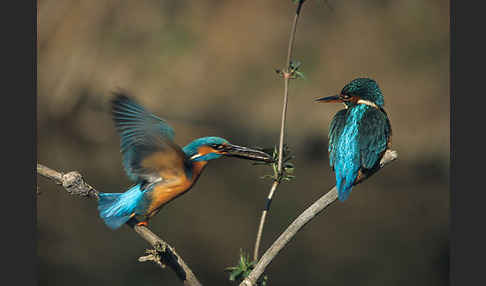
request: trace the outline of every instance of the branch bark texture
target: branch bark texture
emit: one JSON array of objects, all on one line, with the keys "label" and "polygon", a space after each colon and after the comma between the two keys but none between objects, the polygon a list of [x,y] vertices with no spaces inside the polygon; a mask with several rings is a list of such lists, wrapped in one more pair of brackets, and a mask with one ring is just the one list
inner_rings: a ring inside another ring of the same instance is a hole
[{"label": "branch bark texture", "polygon": [[[255,266],[255,267],[245,280],[238,285],[243,286],[253,286],[263,273],[267,267],[277,255],[298,232],[301,228],[335,201],[338,197],[337,188],[334,186],[331,190],[321,197],[296,218],[278,238],[264,254]],[[380,162],[379,169],[383,168],[387,164],[398,158],[398,152],[391,150],[387,150]],[[360,180],[355,184],[359,184],[368,178],[378,170],[375,170],[375,172],[362,176]]]},{"label": "branch bark texture", "polygon": [[[144,226],[137,226],[137,219],[131,219],[126,224],[134,230],[138,235],[149,243],[154,249],[154,256],[158,259],[152,259],[157,264],[163,268],[167,265],[171,268],[182,281],[185,286],[202,286],[192,271],[179,255],[175,251],[171,246],[155,234],[148,228]],[[37,173],[40,175],[53,181],[57,184],[62,185],[69,194],[87,198],[98,199],[99,192],[86,183],[79,172],[74,171],[64,174],[49,168],[41,164],[37,164]],[[142,259],[142,261],[146,261],[150,259]]]}]

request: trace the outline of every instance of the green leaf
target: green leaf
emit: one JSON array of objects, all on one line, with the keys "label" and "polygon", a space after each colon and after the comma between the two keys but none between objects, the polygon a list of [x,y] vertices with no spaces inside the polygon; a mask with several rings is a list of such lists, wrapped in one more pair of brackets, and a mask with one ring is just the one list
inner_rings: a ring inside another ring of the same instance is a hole
[{"label": "green leaf", "polygon": [[[238,284],[242,282],[250,273],[254,268],[254,267],[257,262],[255,261],[250,261],[250,258],[248,254],[245,254],[241,249],[237,267],[235,266],[225,268],[225,271],[231,271],[230,275],[229,276],[229,280],[232,281],[237,282]],[[266,277],[265,279],[259,279],[257,282],[257,286],[267,285],[263,284],[259,281],[266,281]]]},{"label": "green leaf", "polygon": [[305,79],[305,77],[303,73],[299,71],[295,70],[297,71],[294,71],[295,75],[299,78],[301,78]]},{"label": "green leaf", "polygon": [[299,61],[297,61],[295,62],[291,61],[290,63],[290,67],[292,70],[296,70],[300,68],[299,67],[303,64]]},{"label": "green leaf", "polygon": [[295,165],[291,162],[289,162],[295,158],[291,152],[291,149],[284,143],[283,150],[282,161],[283,163],[282,174],[278,174],[278,159],[279,155],[277,145],[272,148],[268,148],[254,147],[257,149],[272,155],[273,162],[258,162],[258,164],[252,164],[255,165],[267,165],[271,166],[273,171],[273,175],[268,174],[260,177],[261,179],[265,179],[269,178],[274,180],[283,181],[290,181],[296,177],[291,175],[295,172]]},{"label": "green leaf", "polygon": [[244,269],[238,269],[238,268],[233,271],[232,272],[229,277],[230,282],[231,281],[235,281],[236,277],[240,276],[244,271],[242,270]]}]

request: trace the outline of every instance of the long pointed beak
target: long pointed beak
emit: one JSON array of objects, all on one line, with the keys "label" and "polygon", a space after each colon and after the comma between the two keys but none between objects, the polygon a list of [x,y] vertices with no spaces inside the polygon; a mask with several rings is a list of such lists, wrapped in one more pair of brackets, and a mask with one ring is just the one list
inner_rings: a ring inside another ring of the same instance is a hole
[{"label": "long pointed beak", "polygon": [[268,154],[264,152],[258,150],[252,149],[246,147],[229,144],[228,143],[225,147],[223,155],[230,156],[256,161],[260,161],[272,163],[273,162],[273,158]]},{"label": "long pointed beak", "polygon": [[315,99],[315,102],[324,103],[341,102],[343,102],[342,101],[338,95],[333,96],[325,97]]}]

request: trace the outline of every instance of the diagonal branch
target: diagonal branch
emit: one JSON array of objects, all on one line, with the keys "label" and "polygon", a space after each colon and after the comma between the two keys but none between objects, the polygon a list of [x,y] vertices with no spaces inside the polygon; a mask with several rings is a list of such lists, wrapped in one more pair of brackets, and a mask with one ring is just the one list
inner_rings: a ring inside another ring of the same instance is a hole
[{"label": "diagonal branch", "polygon": [[[338,198],[337,188],[333,187],[332,189],[316,201],[295,219],[270,247],[261,258],[252,271],[242,283],[240,283],[240,286],[250,286],[255,284],[255,283],[263,273],[267,267],[288,242],[297,234],[299,230]],[[387,150],[380,162],[379,168],[372,173],[368,174],[364,174],[356,184],[361,183],[387,164],[398,158],[398,153],[395,151]]]},{"label": "diagonal branch", "polygon": [[283,164],[283,151],[285,131],[286,113],[287,113],[288,99],[289,82],[293,75],[290,67],[295,39],[296,29],[302,6],[305,0],[299,0],[298,4],[292,25],[291,30],[288,48],[286,64],[286,69],[283,73],[284,83],[284,100],[282,114],[278,153],[277,172],[277,177],[273,183],[268,196],[265,208],[262,212],[258,229],[254,250],[254,261],[258,259],[260,245],[263,232],[263,229],[268,211],[275,192],[280,182],[280,178],[282,174]]},{"label": "diagonal branch", "polygon": [[[175,251],[176,250],[155,234],[148,228],[144,226],[136,226],[137,221],[132,219],[126,223],[130,227],[141,237],[154,247],[152,258],[142,257],[138,261],[144,261],[151,260],[155,262],[163,268],[168,265],[183,282],[187,286],[200,286],[202,285],[188,266],[183,260]],[[53,181],[57,184],[62,185],[69,194],[96,199],[98,199],[99,192],[86,183],[79,172],[74,171],[64,174],[56,171],[40,164],[37,164],[37,173],[42,176],[47,178]]]}]

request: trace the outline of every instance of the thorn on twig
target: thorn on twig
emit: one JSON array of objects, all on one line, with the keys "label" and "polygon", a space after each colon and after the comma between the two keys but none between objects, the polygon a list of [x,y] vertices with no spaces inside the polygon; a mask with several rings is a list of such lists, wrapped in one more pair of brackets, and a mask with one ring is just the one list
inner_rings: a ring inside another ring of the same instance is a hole
[{"label": "thorn on twig", "polygon": [[147,249],[146,248],[145,253],[149,255],[139,257],[138,260],[140,262],[144,262],[151,261],[157,264],[163,268],[167,267],[166,266],[162,261],[162,255],[165,254],[168,245],[157,242],[153,249]]}]

